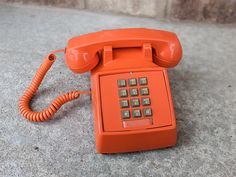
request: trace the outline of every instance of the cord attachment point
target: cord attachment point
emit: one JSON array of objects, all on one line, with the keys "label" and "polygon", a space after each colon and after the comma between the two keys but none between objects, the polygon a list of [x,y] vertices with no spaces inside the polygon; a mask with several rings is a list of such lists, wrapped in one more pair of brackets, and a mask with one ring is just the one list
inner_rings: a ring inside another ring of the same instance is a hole
[{"label": "cord attachment point", "polygon": [[56,56],[53,54],[49,54],[48,58],[51,62],[52,61],[56,59]]}]

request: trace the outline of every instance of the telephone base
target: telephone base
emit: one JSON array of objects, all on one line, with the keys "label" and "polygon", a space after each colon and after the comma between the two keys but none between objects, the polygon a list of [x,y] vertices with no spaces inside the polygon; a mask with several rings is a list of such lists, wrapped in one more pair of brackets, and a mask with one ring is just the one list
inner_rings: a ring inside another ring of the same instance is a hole
[{"label": "telephone base", "polygon": [[176,144],[176,122],[167,73],[165,68],[157,67],[149,67],[145,68],[132,69],[131,73],[129,68],[120,70],[99,72],[92,72],[92,86],[94,86],[92,94],[93,98],[94,122],[96,141],[96,148],[98,153],[113,153],[130,152],[148,150],[163,148],[173,146]]}]

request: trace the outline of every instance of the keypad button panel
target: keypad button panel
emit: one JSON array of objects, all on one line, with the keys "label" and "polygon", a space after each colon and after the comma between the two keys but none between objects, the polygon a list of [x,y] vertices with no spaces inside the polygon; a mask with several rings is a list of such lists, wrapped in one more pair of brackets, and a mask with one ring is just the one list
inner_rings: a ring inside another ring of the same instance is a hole
[{"label": "keypad button panel", "polygon": [[[157,67],[152,70],[127,70],[124,72],[116,71],[100,73],[98,77],[100,79],[96,81],[97,75],[92,76],[94,77],[93,84],[96,84],[95,81],[100,83],[99,87],[94,87],[95,91],[96,97],[94,104],[98,117],[103,125],[104,131],[107,132],[112,132],[137,129],[156,128],[164,127],[173,125],[175,122],[174,111],[172,106],[172,102],[167,74],[164,68],[162,71],[162,68]],[[141,117],[133,118],[132,113],[134,109],[141,109]],[[141,105],[136,107],[132,107],[131,103],[131,99],[138,98]],[[121,113],[122,110],[128,110],[130,114],[130,117],[126,119],[123,119]],[[140,95],[140,88],[145,88],[143,87],[147,87],[149,91],[149,95]],[[138,96],[130,96],[130,88],[138,88]],[[132,78],[136,78],[137,82],[137,86],[129,86],[128,80]],[[121,108],[120,104],[120,100],[128,100],[130,106]],[[118,91],[122,89],[127,89],[127,97],[120,97]],[[151,108],[152,112],[152,116],[144,116],[144,108]],[[120,80],[126,80],[126,87],[119,87],[117,81]],[[147,85],[140,85],[139,78],[147,78]],[[150,98],[150,105],[143,105],[142,98]]]},{"label": "keypad button panel", "polygon": [[153,112],[151,106],[151,99],[148,86],[148,78],[146,77],[136,78],[132,77],[134,78],[120,79],[117,81],[119,93],[119,96],[120,100],[119,100],[121,112],[121,118],[125,120],[132,120],[147,119],[151,119],[153,115]]}]

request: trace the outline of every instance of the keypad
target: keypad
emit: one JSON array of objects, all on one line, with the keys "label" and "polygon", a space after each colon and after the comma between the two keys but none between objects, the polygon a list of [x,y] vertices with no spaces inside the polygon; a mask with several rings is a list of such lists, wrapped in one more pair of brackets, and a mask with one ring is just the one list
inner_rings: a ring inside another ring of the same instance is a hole
[{"label": "keypad", "polygon": [[122,119],[137,120],[137,118],[146,118],[150,119],[151,118],[153,114],[151,106],[151,100],[148,85],[148,78],[146,77],[140,77],[136,78],[132,77],[134,78],[121,79],[117,81],[120,100],[119,100],[121,112],[121,115]]}]

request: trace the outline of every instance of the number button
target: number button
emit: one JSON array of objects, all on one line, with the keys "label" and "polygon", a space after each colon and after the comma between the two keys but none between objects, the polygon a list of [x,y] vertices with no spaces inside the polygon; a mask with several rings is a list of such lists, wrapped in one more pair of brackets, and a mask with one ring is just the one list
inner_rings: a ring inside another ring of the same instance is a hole
[{"label": "number button", "polygon": [[138,98],[133,98],[135,99],[131,99],[131,105],[132,107],[136,107],[140,106],[140,103]]},{"label": "number button", "polygon": [[127,97],[128,96],[127,91],[126,89],[123,89],[119,90],[119,96],[122,97]]},{"label": "number button", "polygon": [[145,88],[140,88],[140,94],[143,95],[149,95],[149,91],[147,87],[143,87]]},{"label": "number button", "polygon": [[141,117],[141,111],[138,109],[134,109],[132,112],[134,118]]},{"label": "number button", "polygon": [[151,105],[150,104],[150,98],[142,98],[142,105],[145,106]]},{"label": "number button", "polygon": [[120,107],[123,108],[128,108],[129,107],[129,103],[128,100],[120,100]]},{"label": "number button", "polygon": [[130,95],[133,96],[138,96],[138,89],[136,88],[131,88],[130,91]]},{"label": "number button", "polygon": [[130,86],[136,86],[137,84],[137,82],[135,78],[132,78],[128,80],[129,87]]},{"label": "number button", "polygon": [[149,117],[152,116],[152,109],[150,108],[147,108],[143,109],[143,112],[145,117]]},{"label": "number button", "polygon": [[130,114],[129,110],[122,110],[121,113],[123,119],[125,119],[130,118]]},{"label": "number button", "polygon": [[145,77],[141,77],[143,78],[139,78],[139,85],[147,85],[147,78]]},{"label": "number button", "polygon": [[125,87],[126,85],[126,80],[118,80],[118,87]]}]

